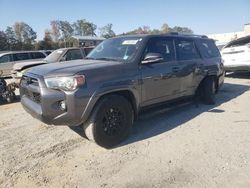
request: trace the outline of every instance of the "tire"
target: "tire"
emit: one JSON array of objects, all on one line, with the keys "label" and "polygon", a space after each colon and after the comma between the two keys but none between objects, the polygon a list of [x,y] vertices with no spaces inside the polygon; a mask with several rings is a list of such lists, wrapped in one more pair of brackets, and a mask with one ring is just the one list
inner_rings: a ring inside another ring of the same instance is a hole
[{"label": "tire", "polygon": [[12,93],[8,94],[8,97],[6,99],[8,103],[9,103],[13,102],[16,98],[16,96],[14,92],[10,92]]},{"label": "tire", "polygon": [[117,145],[127,138],[130,132],[133,122],[133,110],[131,105],[128,100],[121,96],[117,95],[108,95],[99,101],[95,107],[88,121],[83,126],[86,137],[90,140],[105,148],[111,148]]},{"label": "tire", "polygon": [[211,105],[215,104],[216,85],[215,80],[213,77],[209,77],[205,78],[205,79],[202,84],[201,91],[201,95],[202,101],[206,104]]}]

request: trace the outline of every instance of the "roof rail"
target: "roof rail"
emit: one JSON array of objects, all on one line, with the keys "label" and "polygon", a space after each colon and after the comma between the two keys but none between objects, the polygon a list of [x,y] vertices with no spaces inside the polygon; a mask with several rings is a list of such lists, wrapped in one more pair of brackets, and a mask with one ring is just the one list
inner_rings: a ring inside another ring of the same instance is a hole
[{"label": "roof rail", "polygon": [[200,35],[194,34],[184,33],[174,32],[170,32],[167,34],[175,35],[188,36],[196,37],[203,38],[209,38],[205,35]]}]

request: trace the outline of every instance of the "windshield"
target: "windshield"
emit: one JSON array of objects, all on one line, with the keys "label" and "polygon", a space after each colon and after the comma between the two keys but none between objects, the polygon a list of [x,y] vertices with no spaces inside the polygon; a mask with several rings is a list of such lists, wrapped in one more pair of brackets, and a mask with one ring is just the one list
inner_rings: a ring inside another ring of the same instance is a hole
[{"label": "windshield", "polygon": [[63,52],[63,50],[61,49],[59,49],[54,51],[43,60],[47,61],[49,63],[57,62],[59,58]]},{"label": "windshield", "polygon": [[142,39],[141,37],[124,37],[120,38],[114,38],[106,40],[99,44],[96,48],[91,51],[87,57],[87,59],[107,60],[111,60],[126,61],[130,60],[134,55],[137,50]]}]

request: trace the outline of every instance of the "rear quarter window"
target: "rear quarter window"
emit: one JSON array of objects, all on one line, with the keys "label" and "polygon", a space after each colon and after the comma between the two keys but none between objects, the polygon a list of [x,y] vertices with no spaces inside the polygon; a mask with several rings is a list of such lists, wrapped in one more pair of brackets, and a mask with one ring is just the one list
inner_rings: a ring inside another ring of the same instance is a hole
[{"label": "rear quarter window", "polygon": [[32,59],[41,59],[46,57],[43,53],[39,52],[31,52],[30,54]]},{"label": "rear quarter window", "polygon": [[220,57],[220,53],[213,40],[198,40],[197,43],[198,48],[203,58],[211,58]]}]

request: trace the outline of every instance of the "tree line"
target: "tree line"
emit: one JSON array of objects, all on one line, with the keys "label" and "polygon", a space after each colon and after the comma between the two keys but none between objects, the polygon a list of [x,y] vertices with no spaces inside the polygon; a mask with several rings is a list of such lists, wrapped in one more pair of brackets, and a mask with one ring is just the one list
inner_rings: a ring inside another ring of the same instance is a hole
[{"label": "tree line", "polygon": [[[110,23],[97,29],[97,25],[84,19],[81,19],[71,23],[67,21],[58,20],[54,20],[50,22],[50,28],[45,30],[43,39],[38,41],[37,40],[37,34],[30,25],[24,22],[17,22],[12,26],[8,26],[5,31],[0,31],[0,51],[11,50],[42,50],[55,49],[63,47],[67,47],[78,46],[79,42],[72,36],[98,36],[106,38],[110,38],[116,36],[116,35],[112,28],[114,26]],[[158,34],[170,32],[193,33],[193,32],[190,28],[177,26],[171,28],[165,22],[160,29],[152,29],[148,26],[143,26],[138,28],[131,31],[125,32],[118,35],[144,34]]]}]

